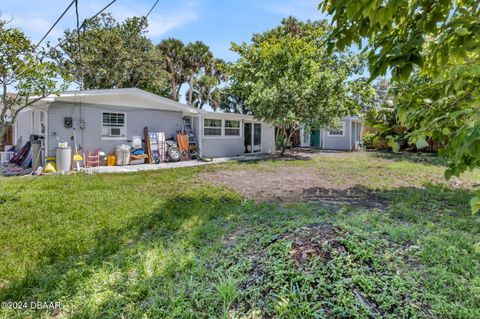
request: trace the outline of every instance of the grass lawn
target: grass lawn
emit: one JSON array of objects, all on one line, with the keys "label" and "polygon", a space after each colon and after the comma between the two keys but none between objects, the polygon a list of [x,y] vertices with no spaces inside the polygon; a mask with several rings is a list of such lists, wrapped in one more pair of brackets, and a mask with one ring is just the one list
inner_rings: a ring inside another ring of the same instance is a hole
[{"label": "grass lawn", "polygon": [[[476,171],[448,184],[442,179],[444,168],[437,159],[406,155],[402,156],[372,153],[318,154],[308,159],[223,164],[192,168],[121,174],[62,176],[34,178],[0,178],[0,302],[60,302],[60,309],[13,309],[7,306],[0,308],[0,317],[109,318],[360,318],[377,317],[400,318],[480,318],[480,216],[471,215],[468,203],[474,183],[480,181],[480,174]],[[363,197],[356,201],[330,203],[325,195],[349,196],[359,188]],[[296,185],[287,177],[289,172],[306,172],[315,177],[306,182],[310,191],[304,188],[300,176]],[[220,178],[229,179],[225,174],[250,175],[253,181],[238,188],[235,178],[221,183]],[[271,194],[273,184],[266,189],[259,189],[262,182],[276,183],[272,175],[288,178]],[[380,205],[365,205],[376,200]],[[284,193],[288,200],[279,201]]]}]

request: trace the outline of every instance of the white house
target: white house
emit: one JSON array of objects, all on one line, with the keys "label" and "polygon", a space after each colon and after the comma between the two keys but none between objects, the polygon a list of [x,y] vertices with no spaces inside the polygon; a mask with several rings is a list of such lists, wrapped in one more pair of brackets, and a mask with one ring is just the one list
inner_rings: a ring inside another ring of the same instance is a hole
[{"label": "white house", "polygon": [[124,144],[134,136],[143,136],[143,127],[148,127],[150,131],[165,132],[167,137],[175,136],[177,131],[182,129],[183,119],[191,119],[193,132],[202,155],[216,157],[233,156],[256,153],[271,153],[275,149],[273,125],[256,120],[253,116],[224,113],[218,113],[195,109],[178,102],[136,88],[110,89],[67,92],[57,95],[51,95],[41,100],[31,107],[26,108],[19,113],[13,128],[14,141],[22,140],[22,144],[29,140],[31,134],[44,136],[47,156],[54,156],[59,140],[72,144],[71,137],[75,128],[77,142],[83,150],[94,150],[99,149],[106,153],[112,153],[116,145]]}]

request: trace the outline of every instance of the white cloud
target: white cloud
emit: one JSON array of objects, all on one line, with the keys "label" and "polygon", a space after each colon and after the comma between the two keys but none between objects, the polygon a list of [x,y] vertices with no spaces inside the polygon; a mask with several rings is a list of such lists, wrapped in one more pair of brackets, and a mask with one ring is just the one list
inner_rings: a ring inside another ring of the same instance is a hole
[{"label": "white cloud", "polygon": [[[4,0],[7,1],[3,11],[3,17],[8,19],[12,17],[12,26],[19,28],[32,38],[33,41],[38,41],[48,30],[68,4],[66,0],[50,0],[46,2],[33,1],[27,6],[26,2],[15,0]],[[149,17],[148,37],[154,38],[159,37],[170,31],[187,25],[199,19],[200,5],[200,1],[184,0],[171,3],[162,1],[158,3],[154,10]],[[109,7],[105,12],[111,12],[114,18],[121,21],[129,17],[146,15],[155,1],[147,1],[140,3],[134,0],[118,1]],[[74,10],[73,6],[60,22],[52,31],[47,39],[54,42],[63,35],[63,30],[67,28],[74,28],[76,24]],[[80,1],[79,10],[81,22],[86,18],[90,17],[102,9],[108,1],[88,0]]]},{"label": "white cloud", "polygon": [[170,31],[179,27],[186,25],[191,22],[198,20],[198,15],[194,12],[177,12],[169,16],[157,14],[152,14],[149,18],[149,35],[152,37],[156,37],[161,36]]},{"label": "white cloud", "polygon": [[[175,6],[165,9],[160,7],[160,2],[148,18],[149,25],[148,28],[148,36],[154,38],[159,37],[170,31],[180,27],[182,27],[198,20],[199,18],[198,11],[199,13],[198,3],[190,2],[178,2]],[[133,6],[125,6],[127,5],[112,7],[112,15],[118,20],[123,20],[129,17],[136,16],[143,16],[149,11],[150,7],[140,7],[137,5],[133,4]]]}]

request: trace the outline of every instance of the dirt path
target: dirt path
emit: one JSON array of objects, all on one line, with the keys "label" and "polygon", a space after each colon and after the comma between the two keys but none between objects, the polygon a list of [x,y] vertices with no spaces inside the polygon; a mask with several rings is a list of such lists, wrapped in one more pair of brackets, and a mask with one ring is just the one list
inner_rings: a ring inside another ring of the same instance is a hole
[{"label": "dirt path", "polygon": [[339,183],[330,180],[329,175],[318,172],[308,166],[292,167],[278,167],[272,171],[268,171],[256,169],[226,170],[204,173],[202,179],[212,183],[228,187],[240,193],[244,198],[257,200],[261,202],[265,201],[284,202],[295,202],[302,201],[315,202],[335,206],[346,204],[368,208],[383,208],[384,202],[378,197],[376,193],[363,187],[357,185],[353,182]]}]

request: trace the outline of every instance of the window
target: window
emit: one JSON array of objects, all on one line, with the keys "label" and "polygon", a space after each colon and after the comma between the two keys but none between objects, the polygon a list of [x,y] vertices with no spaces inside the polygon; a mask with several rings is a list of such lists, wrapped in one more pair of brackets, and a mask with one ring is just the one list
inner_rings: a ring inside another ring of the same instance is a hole
[{"label": "window", "polygon": [[218,119],[204,119],[204,135],[207,136],[221,136],[222,134],[222,120]]},{"label": "window", "polygon": [[125,138],[126,134],[126,114],[124,113],[102,112],[102,138],[107,139],[114,139]]},{"label": "window", "polygon": [[230,120],[225,120],[225,136],[240,136],[240,121]]},{"label": "window", "polygon": [[328,135],[331,136],[343,136],[344,134],[344,122],[340,122],[338,123],[332,127],[328,129]]},{"label": "window", "polygon": [[102,126],[117,127],[124,127],[125,125],[125,114],[123,113],[109,113],[103,112]]}]

